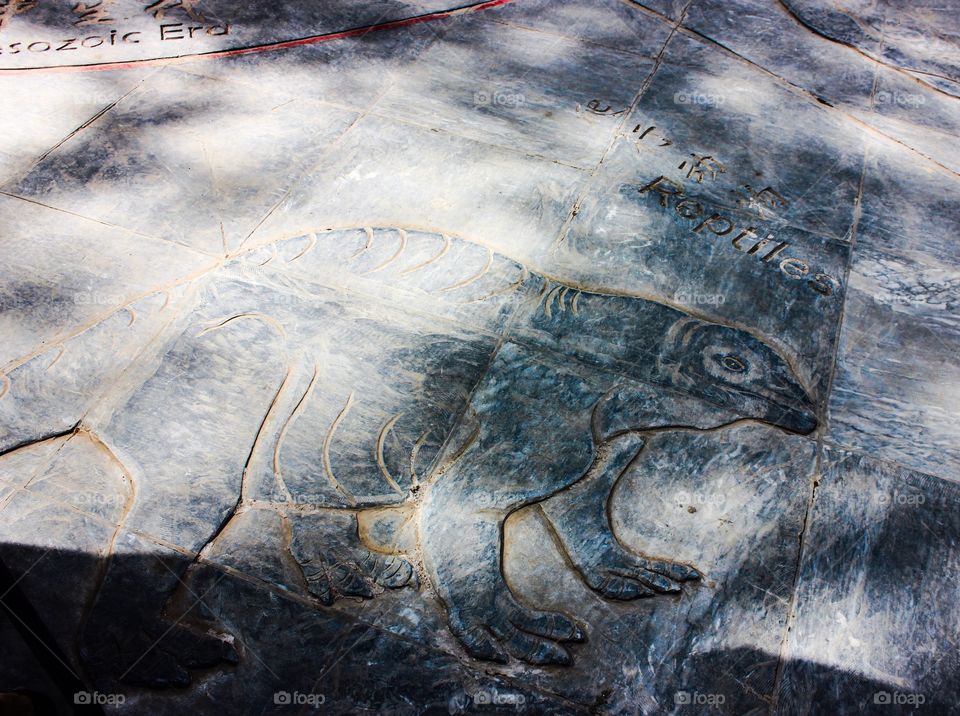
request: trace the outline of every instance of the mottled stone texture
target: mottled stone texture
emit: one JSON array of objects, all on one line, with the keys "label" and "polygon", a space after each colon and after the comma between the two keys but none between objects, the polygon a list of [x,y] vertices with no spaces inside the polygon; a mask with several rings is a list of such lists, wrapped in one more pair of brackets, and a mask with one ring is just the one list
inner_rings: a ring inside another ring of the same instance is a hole
[{"label": "mottled stone texture", "polygon": [[456,5],[437,0],[234,3],[218,1],[0,4],[0,467],[0,713],[662,714],[959,713],[960,498],[957,348],[960,344],[958,17],[941,3],[714,0],[524,0]]},{"label": "mottled stone texture", "polygon": [[812,708],[839,713],[864,713],[889,703],[895,710],[939,713],[954,712],[959,698],[957,676],[960,660],[956,647],[960,616],[955,603],[958,591],[956,547],[960,536],[960,496],[956,484],[843,451],[827,451],[808,544],[802,559],[793,637],[787,649],[783,680],[777,698],[785,713],[809,713]]}]

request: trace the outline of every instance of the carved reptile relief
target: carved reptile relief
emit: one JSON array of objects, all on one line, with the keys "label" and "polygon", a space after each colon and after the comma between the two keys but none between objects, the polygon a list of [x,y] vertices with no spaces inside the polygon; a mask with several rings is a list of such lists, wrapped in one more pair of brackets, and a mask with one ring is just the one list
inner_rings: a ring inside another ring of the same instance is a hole
[{"label": "carved reptile relief", "polygon": [[[571,616],[522,604],[505,582],[501,561],[505,519],[521,508],[538,504],[571,563],[588,586],[606,599],[628,600],[678,592],[701,574],[667,555],[638,554],[620,543],[609,520],[608,496],[655,432],[712,429],[752,420],[804,435],[818,426],[812,401],[786,358],[751,332],[707,320],[651,299],[591,291],[552,279],[475,243],[427,231],[369,227],[313,233],[271,243],[228,263],[198,285],[192,309],[173,325],[138,382],[96,430],[100,440],[127,463],[139,486],[124,527],[165,540],[198,556],[147,580],[116,558],[106,571],[85,631],[85,654],[92,670],[111,669],[125,681],[153,686],[186,685],[194,667],[237,658],[229,637],[160,616],[190,566],[205,558],[236,515],[263,504],[281,512],[290,528],[289,545],[311,595],[328,606],[341,597],[372,598],[385,589],[416,587],[433,590],[445,606],[450,630],[473,658],[503,662],[513,657],[534,664],[567,664],[572,658],[567,644],[585,639],[588,630]],[[162,636],[169,645],[137,658]],[[24,434],[4,438],[4,444],[23,443]]]}]

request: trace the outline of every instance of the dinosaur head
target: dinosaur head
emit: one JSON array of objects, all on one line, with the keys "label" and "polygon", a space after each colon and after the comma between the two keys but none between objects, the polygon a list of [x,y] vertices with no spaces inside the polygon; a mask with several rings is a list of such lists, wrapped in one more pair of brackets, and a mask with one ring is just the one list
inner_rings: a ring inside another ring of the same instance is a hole
[{"label": "dinosaur head", "polygon": [[818,423],[813,402],[787,362],[781,355],[749,333],[736,329],[691,318],[685,318],[678,321],[670,330],[664,351],[659,358],[659,373],[667,382],[746,417],[765,422],[798,434],[808,434],[817,428]]}]

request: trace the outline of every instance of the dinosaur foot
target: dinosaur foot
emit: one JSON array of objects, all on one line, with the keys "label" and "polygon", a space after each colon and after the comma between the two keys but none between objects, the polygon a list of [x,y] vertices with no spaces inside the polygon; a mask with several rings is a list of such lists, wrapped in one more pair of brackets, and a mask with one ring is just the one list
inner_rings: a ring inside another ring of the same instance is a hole
[{"label": "dinosaur foot", "polygon": [[382,592],[383,588],[396,589],[416,581],[412,565],[403,558],[366,552],[366,555],[357,555],[357,561],[331,561],[328,555],[307,558],[300,562],[301,569],[307,581],[308,590],[325,604],[330,605],[340,597],[356,597],[370,599]]},{"label": "dinosaur foot", "polygon": [[625,601],[667,593],[677,593],[681,591],[683,582],[699,580],[701,576],[699,572],[691,567],[679,563],[658,559],[651,559],[636,555],[617,544],[608,544],[598,553],[591,554],[589,564],[577,566],[588,585],[594,590],[606,598]]},{"label": "dinosaur foot", "polygon": [[326,516],[322,521],[304,520],[295,522],[290,550],[299,565],[307,584],[307,589],[323,603],[329,605],[342,597],[372,598],[386,590],[418,584],[412,564],[401,556],[368,550],[358,542],[356,518],[352,515]]},{"label": "dinosaur foot", "polygon": [[506,590],[497,595],[495,608],[483,614],[469,608],[451,611],[449,617],[451,629],[472,657],[506,664],[510,656],[535,665],[547,665],[552,664],[567,665],[571,663],[571,655],[562,643],[581,642],[585,639],[584,630],[570,618],[559,613],[536,610],[522,606]]}]

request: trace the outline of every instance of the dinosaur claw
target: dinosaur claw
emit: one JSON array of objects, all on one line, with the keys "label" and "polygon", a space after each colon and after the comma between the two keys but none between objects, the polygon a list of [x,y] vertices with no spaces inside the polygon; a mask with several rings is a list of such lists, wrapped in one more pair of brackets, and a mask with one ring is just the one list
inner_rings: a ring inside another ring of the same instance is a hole
[{"label": "dinosaur claw", "polygon": [[649,559],[636,555],[617,545],[611,544],[596,560],[593,565],[581,568],[581,572],[589,586],[604,597],[621,601],[626,601],[653,596],[657,594],[676,594],[682,592],[683,582],[699,580],[701,576],[699,572],[686,565],[660,560]]},{"label": "dinosaur claw", "polygon": [[506,591],[497,596],[497,608],[487,615],[455,611],[450,613],[450,625],[453,632],[460,640],[470,655],[481,659],[505,663],[508,655],[534,665],[570,664],[573,656],[560,644],[585,641],[584,629],[573,620],[563,614],[532,609],[521,605]]}]

